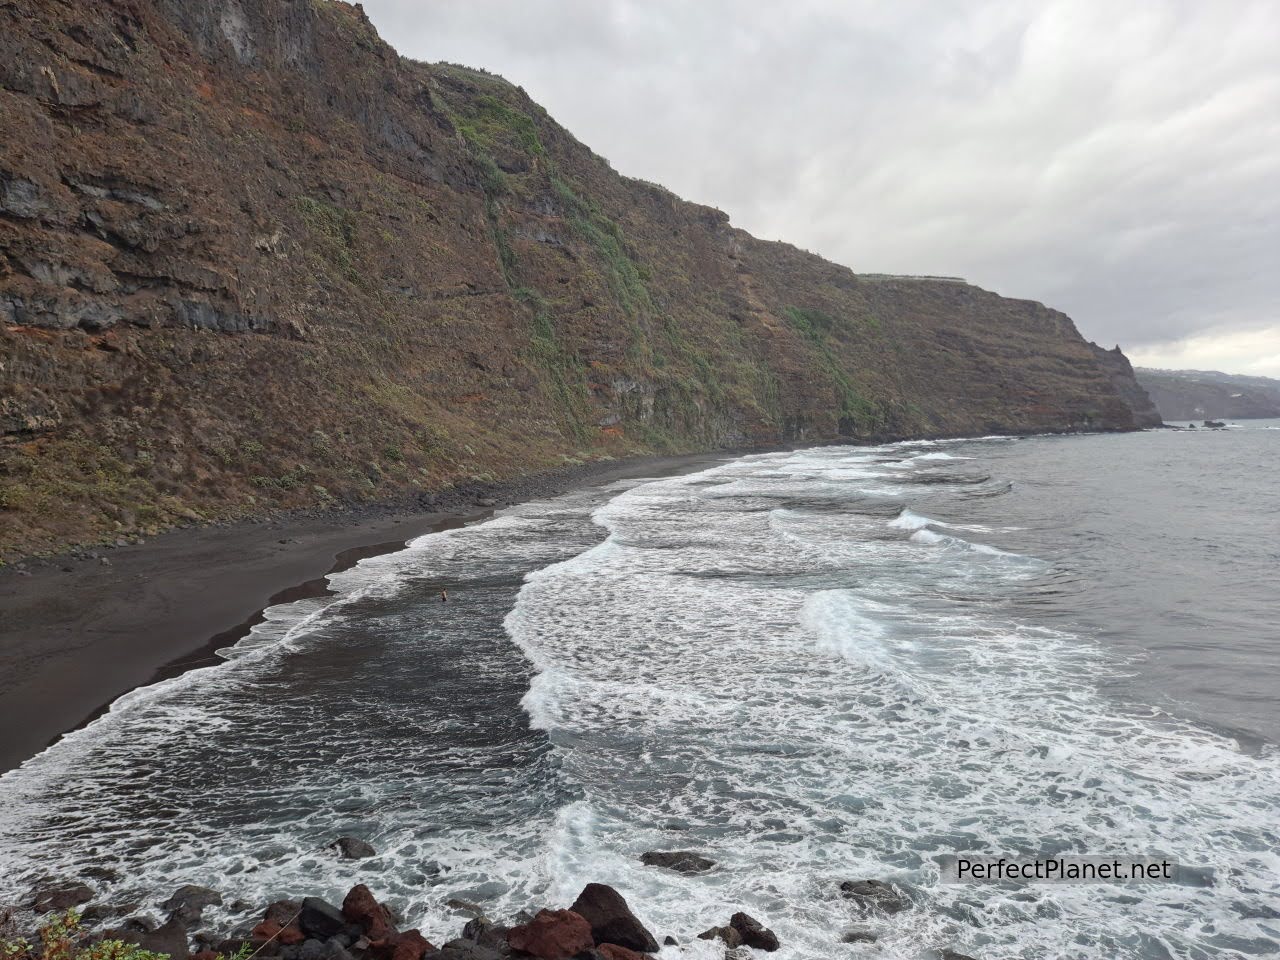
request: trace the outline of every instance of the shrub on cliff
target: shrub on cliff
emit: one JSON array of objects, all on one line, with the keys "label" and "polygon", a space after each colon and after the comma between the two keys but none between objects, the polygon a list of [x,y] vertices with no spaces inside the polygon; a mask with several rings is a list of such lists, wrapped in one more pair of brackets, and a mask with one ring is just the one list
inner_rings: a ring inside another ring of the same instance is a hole
[{"label": "shrub on cliff", "polygon": [[[134,944],[114,939],[91,941],[81,925],[80,914],[73,909],[45,921],[38,929],[33,943],[6,930],[0,930],[0,960],[169,960],[164,955],[146,950]],[[219,960],[245,960],[245,950],[231,958],[222,958],[219,954]]]}]

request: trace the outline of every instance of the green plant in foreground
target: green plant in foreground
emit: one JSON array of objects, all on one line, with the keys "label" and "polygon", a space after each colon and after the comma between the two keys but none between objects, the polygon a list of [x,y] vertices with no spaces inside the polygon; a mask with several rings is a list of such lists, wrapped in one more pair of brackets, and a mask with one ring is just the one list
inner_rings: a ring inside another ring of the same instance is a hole
[{"label": "green plant in foreground", "polygon": [[[169,960],[167,955],[154,952],[121,940],[107,939],[85,944],[85,934],[79,913],[73,909],[47,920],[38,928],[35,945],[22,938],[0,939],[0,960]],[[232,955],[217,954],[217,960],[248,960],[257,953],[246,943]],[[0,926],[0,933],[6,932]]]},{"label": "green plant in foreground", "polygon": [[[165,960],[165,956],[119,940],[103,940],[88,944],[82,943],[84,936],[79,913],[73,909],[44,922],[38,930],[36,946],[21,938],[0,940],[0,960]],[[248,952],[246,948],[237,954],[234,960],[244,960]]]}]

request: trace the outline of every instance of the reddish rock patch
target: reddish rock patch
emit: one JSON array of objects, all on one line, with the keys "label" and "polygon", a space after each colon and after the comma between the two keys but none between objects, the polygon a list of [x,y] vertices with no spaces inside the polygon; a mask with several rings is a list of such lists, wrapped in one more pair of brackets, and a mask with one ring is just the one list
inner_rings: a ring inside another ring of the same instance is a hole
[{"label": "reddish rock patch", "polygon": [[379,941],[395,935],[397,931],[388,909],[377,901],[367,886],[359,884],[349,891],[342,905],[343,917],[360,926],[371,941]]},{"label": "reddish rock patch", "polygon": [[514,950],[545,960],[566,960],[595,946],[590,925],[581,915],[568,910],[544,910],[539,912],[530,923],[512,928],[508,933],[508,942]]}]

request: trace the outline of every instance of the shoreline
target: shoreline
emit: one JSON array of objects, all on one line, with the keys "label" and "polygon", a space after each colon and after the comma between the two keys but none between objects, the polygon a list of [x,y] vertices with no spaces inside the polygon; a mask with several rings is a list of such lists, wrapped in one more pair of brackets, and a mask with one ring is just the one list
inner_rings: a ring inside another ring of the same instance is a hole
[{"label": "shoreline", "polygon": [[217,648],[228,646],[246,634],[270,605],[325,594],[327,576],[372,556],[397,551],[417,536],[485,520],[500,508],[625,479],[692,472],[741,455],[738,451],[716,452],[599,462],[440,496],[432,507],[379,507],[172,530],[138,544],[38,562],[0,574],[0,675],[7,677],[0,703],[0,776],[102,715],[124,693],[211,663]]}]

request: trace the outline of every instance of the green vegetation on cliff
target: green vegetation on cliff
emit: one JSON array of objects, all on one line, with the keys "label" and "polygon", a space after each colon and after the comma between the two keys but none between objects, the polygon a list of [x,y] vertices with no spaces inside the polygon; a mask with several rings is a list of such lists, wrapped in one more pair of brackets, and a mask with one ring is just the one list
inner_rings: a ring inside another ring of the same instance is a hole
[{"label": "green vegetation on cliff", "polygon": [[0,368],[0,555],[277,508],[386,499],[481,478],[505,478],[575,460],[670,451],[907,436],[1133,427],[1121,370],[1108,372],[1063,314],[944,278],[865,277],[784,244],[762,242],[731,226],[723,214],[615,172],[512,84],[479,70],[406,61],[379,40],[359,8],[332,0],[159,0],[133,8],[21,0],[0,9]]}]

